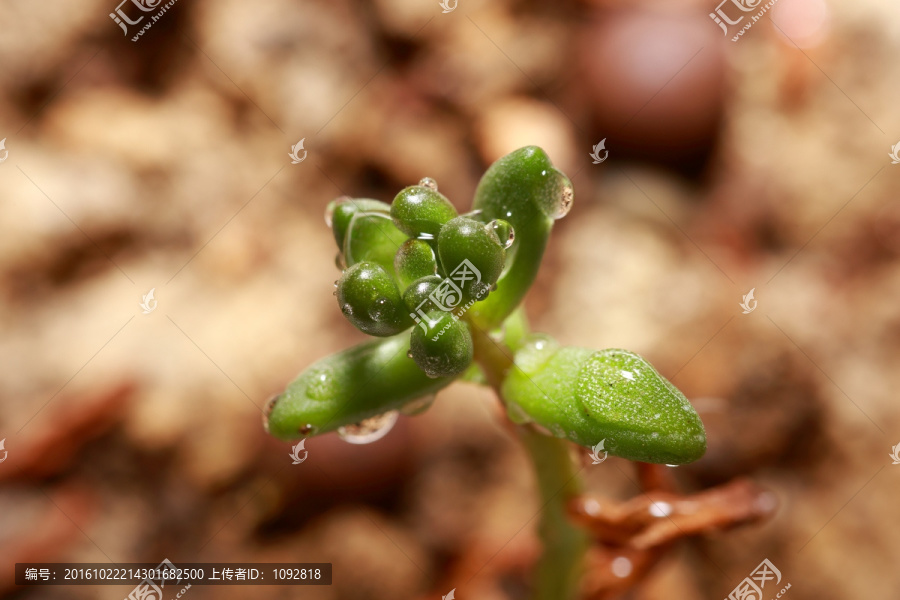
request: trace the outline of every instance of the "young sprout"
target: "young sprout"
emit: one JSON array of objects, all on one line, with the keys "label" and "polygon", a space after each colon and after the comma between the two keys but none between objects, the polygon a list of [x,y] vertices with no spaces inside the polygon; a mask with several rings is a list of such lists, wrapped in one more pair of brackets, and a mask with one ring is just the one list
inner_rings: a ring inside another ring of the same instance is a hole
[{"label": "young sprout", "polygon": [[265,421],[269,433],[287,441],[337,430],[360,430],[365,423],[394,411],[417,412],[425,399],[460,377],[492,384],[499,392],[511,419],[518,424],[533,423],[551,435],[590,448],[603,441],[609,454],[642,462],[684,464],[699,459],[706,450],[704,427],[687,398],[640,356],[622,349],[593,350],[561,346],[545,335],[525,335],[518,307],[535,278],[555,220],[564,217],[572,207],[574,194],[570,179],[553,167],[544,150],[531,146],[514,151],[491,165],[478,185],[470,213],[460,216],[430,177],[402,190],[390,205],[376,200],[341,198],[329,204],[326,215],[346,267],[336,285],[337,304],[347,319],[363,333],[381,338],[324,358],[309,367],[269,404]]}]

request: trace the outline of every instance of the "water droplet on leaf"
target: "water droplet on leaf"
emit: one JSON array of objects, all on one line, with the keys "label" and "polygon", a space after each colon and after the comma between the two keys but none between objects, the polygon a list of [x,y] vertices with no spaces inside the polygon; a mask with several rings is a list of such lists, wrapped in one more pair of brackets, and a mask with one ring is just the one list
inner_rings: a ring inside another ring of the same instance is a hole
[{"label": "water droplet on leaf", "polygon": [[377,298],[369,309],[369,317],[374,321],[379,321],[384,320],[387,316],[391,314],[394,309],[394,304],[388,299],[384,297]]},{"label": "water droplet on leaf", "polygon": [[424,177],[419,181],[419,185],[429,188],[435,191],[439,190],[436,181],[432,178],[428,177]]},{"label": "water droplet on leaf", "polygon": [[504,248],[508,248],[513,244],[515,237],[515,232],[511,224],[504,220],[496,219],[487,224],[493,229]]},{"label": "water droplet on leaf", "polygon": [[324,219],[327,227],[331,228],[333,224],[333,218],[334,212],[339,200],[332,200],[326,207],[324,214]]},{"label": "water droplet on leaf", "polygon": [[328,401],[335,397],[338,392],[338,386],[336,381],[330,368],[325,367],[321,367],[316,369],[306,376],[309,377],[306,392],[307,397],[313,400],[320,401]]},{"label": "water droplet on leaf", "polygon": [[409,416],[414,416],[422,414],[432,406],[435,400],[436,396],[435,394],[430,394],[406,404],[400,411],[403,414]]},{"label": "water droplet on leaf", "polygon": [[566,216],[571,209],[574,202],[574,191],[572,185],[569,183],[561,186],[558,195],[556,209],[552,216],[555,219],[560,219]]},{"label": "water droplet on leaf", "polygon": [[281,397],[281,394],[275,394],[267,400],[264,406],[262,418],[263,422],[263,426],[266,432],[269,433],[269,418],[274,410],[275,406]]},{"label": "water droplet on leaf", "polygon": [[383,414],[363,420],[362,422],[352,425],[341,426],[337,430],[338,436],[345,442],[353,444],[368,444],[376,441],[384,437],[394,426],[398,419],[399,415],[398,411],[390,411]]}]

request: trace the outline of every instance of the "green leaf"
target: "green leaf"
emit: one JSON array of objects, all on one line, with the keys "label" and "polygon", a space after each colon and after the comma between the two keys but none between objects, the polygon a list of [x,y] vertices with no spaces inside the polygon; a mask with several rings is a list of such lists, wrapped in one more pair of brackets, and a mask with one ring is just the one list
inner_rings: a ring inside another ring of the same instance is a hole
[{"label": "green leaf", "polygon": [[390,208],[390,214],[398,228],[411,237],[432,239],[436,238],[442,226],[457,215],[455,208],[446,197],[435,189],[421,184],[404,188],[395,198]]},{"label": "green leaf", "polygon": [[[490,288],[498,279],[503,269],[505,258],[505,250],[493,227],[470,218],[460,216],[446,223],[441,230],[438,239],[438,254],[444,275],[454,280],[453,273],[465,268],[470,274],[461,287],[465,300],[486,298]],[[477,271],[472,274],[472,267]]]},{"label": "green leaf", "polygon": [[393,276],[394,272],[394,258],[401,245],[406,241],[407,237],[397,229],[390,217],[383,213],[371,212],[357,212],[352,216],[344,241],[344,257],[348,267],[364,261],[377,263]]},{"label": "green leaf", "polygon": [[371,262],[360,262],[346,269],[337,283],[336,297],[340,308],[345,317],[356,327],[367,334],[380,337],[386,337],[396,334],[412,325],[412,321],[395,282],[382,266]]},{"label": "green leaf", "polygon": [[464,372],[471,364],[474,350],[472,337],[465,322],[460,320],[452,313],[440,311],[432,311],[412,330],[410,346],[410,355],[418,366],[428,377],[454,377]]},{"label": "green leaf", "polygon": [[369,342],[340,352],[317,361],[301,373],[282,394],[272,400],[267,409],[266,425],[269,433],[282,440],[289,440],[328,432],[404,406],[436,392],[452,382],[453,378],[432,379],[426,376],[407,355],[409,348],[409,331],[396,336]]},{"label": "green leaf", "polygon": [[481,211],[479,218],[485,222],[500,218],[508,221],[514,229],[515,240],[507,251],[506,269],[498,282],[498,289],[486,299],[472,307],[471,317],[481,328],[492,329],[500,324],[519,304],[535,279],[554,220],[566,215],[573,202],[574,194],[571,182],[562,172],[554,168],[545,152],[536,146],[529,146],[517,150],[496,161],[483,176],[476,190],[473,209]]},{"label": "green leaf", "polygon": [[438,274],[419,278],[407,287],[403,294],[403,300],[409,311],[413,311],[420,312],[419,317],[423,317],[425,313],[438,309],[433,304],[429,298],[430,293],[441,283],[442,279]]},{"label": "green leaf", "polygon": [[558,437],[563,437],[590,448],[605,440],[604,447],[610,454],[637,461],[671,464],[683,464],[699,459],[706,450],[705,431],[699,417],[683,394],[662,376],[643,358],[627,350],[611,349],[599,351],[574,347],[560,347],[544,336],[532,338],[515,356],[515,363],[501,389],[511,418],[518,422],[534,421]]},{"label": "green leaf", "polygon": [[390,205],[381,201],[370,199],[353,199],[346,196],[331,201],[326,209],[326,222],[332,229],[339,250],[343,252],[346,233],[353,215],[359,212],[378,212],[386,214],[390,214]]},{"label": "green leaf", "polygon": [[409,239],[401,245],[394,258],[394,266],[401,289],[405,290],[414,282],[422,277],[433,276],[437,274],[437,262],[435,254],[432,248],[427,242],[417,239]]}]

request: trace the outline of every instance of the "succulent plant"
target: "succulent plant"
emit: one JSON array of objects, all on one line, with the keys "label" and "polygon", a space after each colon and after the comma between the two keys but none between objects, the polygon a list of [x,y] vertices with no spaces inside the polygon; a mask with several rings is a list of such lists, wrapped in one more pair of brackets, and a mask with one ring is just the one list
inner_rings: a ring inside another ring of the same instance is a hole
[{"label": "succulent plant", "polygon": [[534,146],[517,149],[490,166],[477,187],[471,211],[460,216],[430,177],[402,190],[390,205],[376,200],[341,198],[329,204],[325,220],[333,229],[343,273],[335,284],[339,309],[356,328],[378,338],[315,362],[269,402],[265,417],[266,430],[280,439],[289,440],[335,431],[349,442],[362,443],[380,438],[397,421],[397,413],[417,414],[430,407],[435,393],[455,380],[464,379],[492,386],[505,406],[535,464],[544,505],[543,530],[546,555],[538,570],[537,598],[572,598],[578,593],[579,561],[587,545],[583,533],[567,521],[564,489],[576,479],[563,440],[635,461],[677,465],[697,460],[706,450],[704,426],[686,397],[639,355],[621,349],[594,350],[562,346],[546,335],[529,333],[520,304],[536,277],[554,222],[568,214],[575,198],[571,181],[552,165],[544,150]]},{"label": "succulent plant", "polygon": [[268,431],[282,439],[288,440],[340,429],[413,404],[452,382],[480,359],[478,347],[495,341],[512,360],[493,375],[512,421],[535,424],[551,434],[590,448],[603,439],[609,454],[646,462],[681,464],[698,459],[706,449],[703,425],[687,399],[643,358],[623,350],[593,350],[560,346],[546,336],[533,336],[512,340],[497,337],[535,279],[554,221],[567,214],[575,198],[570,180],[552,165],[543,149],[526,146],[500,159],[488,169],[477,188],[471,212],[460,216],[430,177],[402,190],[390,205],[376,200],[341,198],[329,204],[327,218],[346,266],[335,287],[340,312],[357,328],[368,335],[385,338],[324,358],[307,369],[271,403],[267,416]]}]

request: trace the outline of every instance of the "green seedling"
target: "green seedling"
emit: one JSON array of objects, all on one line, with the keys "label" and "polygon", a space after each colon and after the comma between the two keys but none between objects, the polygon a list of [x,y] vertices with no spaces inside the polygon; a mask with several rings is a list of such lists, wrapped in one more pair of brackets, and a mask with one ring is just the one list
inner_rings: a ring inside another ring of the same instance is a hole
[{"label": "green seedling", "polygon": [[[522,147],[490,166],[478,185],[470,213],[460,215],[429,177],[401,191],[390,205],[375,200],[342,198],[329,204],[326,220],[333,230],[344,268],[335,293],[341,313],[362,332],[381,338],[322,359],[310,366],[266,407],[266,430],[284,441],[336,431],[347,438],[395,422],[384,416],[397,411],[414,415],[428,408],[435,393],[458,378],[490,385],[496,390],[511,420],[529,433],[522,436],[535,461],[542,493],[566,471],[567,456],[557,445],[563,439],[588,448],[600,444],[609,454],[637,461],[675,465],[696,461],[707,449],[703,425],[687,398],[639,355],[620,349],[594,350],[561,346],[548,336],[529,333],[520,305],[537,274],[554,222],[568,213],[575,199],[572,184],[539,147]],[[539,569],[538,597],[570,598],[577,587],[577,568],[571,566],[585,539],[562,523],[561,512],[550,507],[544,521],[557,530],[547,541],[547,552],[564,556],[567,566]]]}]

